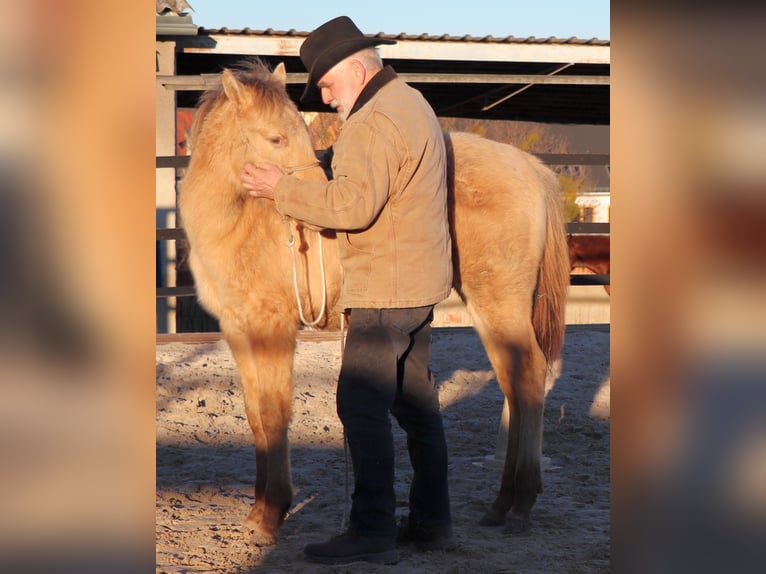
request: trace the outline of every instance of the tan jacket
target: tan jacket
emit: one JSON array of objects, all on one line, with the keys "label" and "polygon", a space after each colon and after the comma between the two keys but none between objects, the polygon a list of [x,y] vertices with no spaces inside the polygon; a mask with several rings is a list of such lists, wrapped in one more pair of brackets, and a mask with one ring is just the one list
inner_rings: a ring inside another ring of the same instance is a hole
[{"label": "tan jacket", "polygon": [[446,155],[442,131],[433,110],[420,93],[398,78],[392,68],[387,67],[373,78],[359,97],[335,144],[332,162],[333,179],[326,183],[304,181],[292,176],[283,176],[275,189],[276,208],[282,213],[321,227],[338,230],[338,235],[343,282],[340,304],[341,308],[404,308],[435,304],[448,296],[452,283],[451,245],[447,211]]}]

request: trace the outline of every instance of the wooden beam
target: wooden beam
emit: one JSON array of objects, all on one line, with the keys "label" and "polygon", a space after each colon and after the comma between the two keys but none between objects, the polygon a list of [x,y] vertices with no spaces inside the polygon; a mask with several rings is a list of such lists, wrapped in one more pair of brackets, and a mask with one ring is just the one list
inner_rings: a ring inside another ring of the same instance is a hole
[{"label": "wooden beam", "polygon": [[[220,332],[190,332],[186,333],[156,333],[156,345],[174,343],[203,344],[210,343],[215,343],[223,339],[223,334]],[[302,329],[298,331],[296,336],[298,341],[314,342],[340,340],[341,336],[341,331],[326,331],[304,330]]]},{"label": "wooden beam", "polygon": [[[568,75],[552,76],[533,74],[477,74],[433,73],[397,73],[406,83],[467,84],[519,84],[532,85],[536,84],[559,85],[610,85],[610,76],[596,75]],[[203,91],[217,84],[220,74],[202,74],[200,75],[180,75],[176,76],[160,75],[156,77],[157,82],[166,89],[180,91]],[[305,73],[287,73],[287,84],[305,84],[309,75]]]},{"label": "wooden beam", "polygon": [[190,156],[156,156],[156,168],[179,168],[188,167],[190,159]]},{"label": "wooden beam", "polygon": [[570,276],[570,285],[575,286],[605,285],[610,285],[610,275],[606,274],[601,275],[593,274],[574,274]]},{"label": "wooden beam", "polygon": [[572,222],[566,224],[567,233],[574,234],[610,234],[610,223],[576,223]]},{"label": "wooden beam", "polygon": [[[419,38],[407,38],[397,37],[395,45],[380,45],[380,53],[384,60],[409,59],[453,61],[502,62],[566,62],[590,64],[610,64],[610,45],[547,41],[531,42],[525,39],[509,40],[505,38],[488,39],[463,37],[450,39],[442,39],[437,37]],[[182,37],[178,39],[179,47],[183,53],[226,54],[248,56],[256,55],[297,58],[300,47],[307,35],[287,32],[262,33],[251,32],[237,34],[227,33]]]},{"label": "wooden beam", "polygon": [[160,287],[156,289],[156,297],[159,298],[169,297],[192,296],[196,296],[196,290],[194,286],[177,286],[173,287]]},{"label": "wooden beam", "polygon": [[544,153],[533,154],[546,164],[553,165],[610,165],[610,154],[566,154]]},{"label": "wooden beam", "polygon": [[187,238],[185,232],[183,228],[156,228],[156,240],[178,240]]},{"label": "wooden beam", "polygon": [[[570,274],[570,285],[610,285],[610,275],[584,274]],[[175,287],[161,287],[156,289],[156,298],[173,297],[196,296],[196,290],[194,286],[177,286]]]},{"label": "wooden beam", "polygon": [[[610,165],[610,154],[567,154],[539,153],[534,155],[546,164],[553,165]],[[156,168],[179,168],[188,167],[191,156],[156,156]],[[320,153],[323,150],[315,150]]]}]

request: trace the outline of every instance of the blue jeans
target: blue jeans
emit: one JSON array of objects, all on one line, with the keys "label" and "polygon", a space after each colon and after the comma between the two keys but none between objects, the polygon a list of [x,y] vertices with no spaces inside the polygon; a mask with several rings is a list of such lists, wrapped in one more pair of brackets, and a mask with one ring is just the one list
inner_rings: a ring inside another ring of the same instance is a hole
[{"label": "blue jeans", "polygon": [[410,489],[410,521],[429,526],[445,525],[451,522],[447,474],[448,456],[437,391],[430,369],[432,306],[406,309],[352,309],[337,390],[337,411],[346,431],[355,479],[350,520],[350,530],[365,536],[396,537],[394,478],[394,445],[389,413],[393,414],[407,435],[407,444],[414,475]]}]

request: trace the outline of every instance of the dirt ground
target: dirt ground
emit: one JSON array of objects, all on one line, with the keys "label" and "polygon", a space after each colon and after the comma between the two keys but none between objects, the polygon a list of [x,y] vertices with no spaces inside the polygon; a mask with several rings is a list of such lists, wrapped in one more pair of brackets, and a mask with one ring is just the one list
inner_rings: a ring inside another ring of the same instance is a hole
[{"label": "dirt ground", "polygon": [[[501,478],[495,452],[500,427],[503,399],[479,339],[471,328],[434,329],[432,367],[439,386],[450,456],[450,491],[455,533],[460,547],[454,552],[420,553],[411,548],[400,549],[401,561],[395,566],[360,564],[339,567],[310,564],[303,559],[302,548],[308,543],[325,540],[343,529],[347,492],[342,430],[335,411],[335,382],[340,363],[339,340],[300,340],[295,362],[294,413],[290,433],[295,501],[274,548],[249,547],[242,523],[252,503],[255,460],[252,438],[245,417],[238,375],[225,342],[198,344],[169,343],[157,346],[157,422],[156,573],[244,573],[256,572],[303,573],[357,572],[456,573],[598,573],[610,571],[610,514],[609,325],[569,325],[558,379],[549,376],[544,429],[544,489],[533,511],[533,530],[522,536],[505,535],[501,528],[478,527],[478,520],[493,499]],[[394,424],[397,447],[397,494],[400,514],[405,515],[410,470],[402,431]]]}]

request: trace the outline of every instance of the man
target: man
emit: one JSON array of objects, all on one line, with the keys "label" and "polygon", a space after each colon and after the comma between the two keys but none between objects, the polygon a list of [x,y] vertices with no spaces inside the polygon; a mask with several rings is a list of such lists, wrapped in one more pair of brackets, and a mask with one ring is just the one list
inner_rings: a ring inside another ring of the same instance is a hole
[{"label": "man", "polygon": [[[340,115],[343,124],[332,154],[332,180],[325,182],[304,181],[283,173],[273,164],[246,164],[241,177],[243,185],[253,197],[273,199],[279,212],[321,227],[337,230],[343,276],[340,306],[350,311],[348,332],[337,389],[337,407],[348,441],[355,481],[348,531],[324,543],[308,545],[303,552],[310,561],[339,564],[361,561],[395,563],[398,559],[397,542],[413,542],[422,548],[449,550],[454,548],[447,480],[447,451],[437,391],[429,368],[433,306],[449,294],[452,282],[451,246],[447,210],[446,153],[442,131],[434,112],[420,93],[403,82],[389,65],[384,68],[375,45],[396,43],[386,39],[365,37],[348,17],[337,17],[314,30],[301,46],[300,56],[310,75],[302,100],[318,95]],[[414,473],[410,491],[410,511],[397,532],[395,512],[393,439],[389,412],[407,433],[408,450]]]}]

